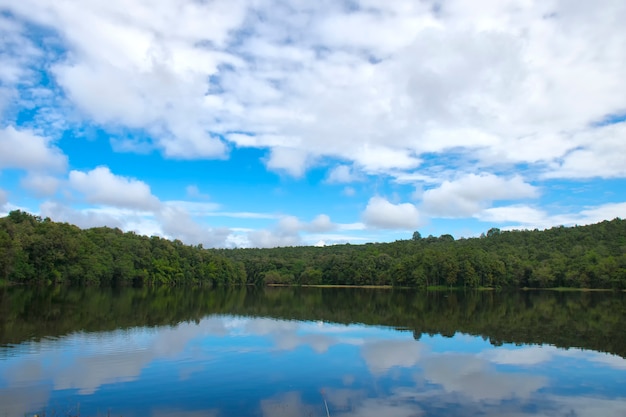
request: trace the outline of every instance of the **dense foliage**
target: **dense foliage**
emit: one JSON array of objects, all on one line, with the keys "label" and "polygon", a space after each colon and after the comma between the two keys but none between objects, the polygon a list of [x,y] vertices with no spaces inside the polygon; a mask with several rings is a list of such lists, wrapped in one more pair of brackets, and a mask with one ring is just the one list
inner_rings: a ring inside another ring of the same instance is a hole
[{"label": "dense foliage", "polygon": [[[495,345],[503,343],[525,343],[550,344],[565,348],[576,347],[608,352],[626,357],[626,332],[622,329],[626,318],[626,293],[586,292],[511,291],[421,292],[410,290],[375,290],[371,289],[229,287],[210,289],[194,287],[174,288],[167,286],[132,288],[105,288],[53,286],[20,286],[0,289],[0,347],[34,339],[59,336],[78,331],[104,331],[141,326],[174,325],[183,321],[197,321],[210,314],[281,318],[288,320],[320,321],[390,326],[409,331],[418,339],[424,334],[451,336],[458,332],[486,337]],[[11,352],[0,348],[0,360],[2,354]]]},{"label": "dense foliage", "polygon": [[16,283],[54,283],[116,285],[197,283],[226,284],[245,283],[245,274],[242,265],[199,247],[185,245],[180,241],[171,241],[157,237],[147,237],[106,227],[83,230],[66,223],[58,223],[19,211],[13,211],[7,217],[0,219],[0,280]]},{"label": "dense foliage", "polygon": [[223,250],[218,252],[233,260],[244,263],[248,282],[295,284],[385,285],[418,287],[442,286],[470,288],[487,287],[512,288],[531,287],[539,288],[558,287],[573,287],[626,289],[626,220],[615,219],[592,225],[569,228],[558,227],[543,231],[503,231],[493,228],[479,238],[454,240],[451,235],[422,238],[417,231],[412,239],[386,243],[316,247]]},{"label": "dense foliage", "polygon": [[168,284],[187,283],[227,284],[360,285],[384,285],[418,287],[438,286],[471,288],[572,287],[626,289],[626,220],[615,219],[592,225],[569,228],[558,227],[543,231],[502,231],[494,228],[479,238],[454,240],[450,235],[422,237],[416,231],[411,239],[387,243],[317,247],[293,247],[269,249],[206,249],[156,237],[147,237],[106,227],[83,230],[65,223],[58,223],[19,211],[14,211],[0,221],[0,281],[22,283],[46,282],[115,285],[150,283]]}]

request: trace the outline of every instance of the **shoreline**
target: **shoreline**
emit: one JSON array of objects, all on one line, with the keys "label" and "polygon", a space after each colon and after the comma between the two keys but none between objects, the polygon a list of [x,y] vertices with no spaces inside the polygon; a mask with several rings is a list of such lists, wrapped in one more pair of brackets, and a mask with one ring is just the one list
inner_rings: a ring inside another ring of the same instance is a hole
[{"label": "shoreline", "polygon": [[265,287],[283,288],[286,287],[319,288],[347,288],[370,289],[380,289],[387,290],[392,289],[429,291],[434,292],[459,291],[542,291],[565,292],[626,292],[626,288],[622,290],[618,289],[588,288],[564,287],[555,287],[545,288],[533,287],[511,288],[480,287],[476,288],[453,287],[431,286],[424,288],[404,286],[380,285],[358,285],[336,284],[280,284],[277,283],[273,284],[266,284]]}]

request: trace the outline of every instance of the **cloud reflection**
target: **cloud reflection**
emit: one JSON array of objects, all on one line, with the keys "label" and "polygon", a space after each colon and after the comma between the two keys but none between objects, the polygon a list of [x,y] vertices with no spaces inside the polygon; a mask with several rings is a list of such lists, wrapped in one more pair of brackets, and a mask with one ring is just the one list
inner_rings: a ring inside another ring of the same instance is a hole
[{"label": "cloud reflection", "polygon": [[14,386],[4,389],[0,389],[0,416],[4,417],[19,416],[24,416],[35,407],[42,407],[48,403],[50,395],[49,388],[39,386],[35,387],[29,386]]},{"label": "cloud reflection", "polygon": [[551,361],[557,357],[570,357],[593,362],[607,366],[614,369],[619,369],[626,370],[626,359],[619,356],[601,352],[587,351],[579,349],[564,349],[551,346],[528,346],[514,349],[501,348],[489,350],[483,353],[482,357],[496,364],[523,366],[532,366]]},{"label": "cloud reflection", "polygon": [[179,356],[187,347],[192,340],[208,336],[222,336],[228,334],[223,317],[210,317],[198,323],[182,323],[176,326],[153,329],[133,329],[122,331],[89,334],[77,333],[53,341],[31,342],[40,345],[36,359],[30,359],[32,355],[24,355],[26,359],[19,359],[5,371],[4,376],[11,386],[21,384],[32,386],[38,385],[47,380],[51,382],[55,390],[77,389],[80,395],[90,395],[97,391],[102,385],[136,380],[146,366],[158,359]]},{"label": "cloud reflection", "polygon": [[[537,367],[560,357],[576,358],[591,366],[605,366],[621,372],[626,368],[626,361],[622,358],[597,352],[559,349],[551,346],[490,347],[479,353],[466,353],[469,335],[446,340],[448,353],[432,352],[427,337],[416,342],[411,334],[364,326],[347,326],[318,322],[306,322],[226,316],[210,316],[197,323],[183,323],[173,326],[89,334],[79,333],[62,338],[30,343],[38,348],[23,346],[23,352],[0,363],[0,376],[9,386],[0,386],[0,416],[21,416],[51,401],[51,390],[76,390],[79,395],[95,395],[103,385],[139,380],[146,369],[158,361],[181,379],[170,382],[195,384],[216,361],[234,376],[225,390],[237,390],[249,375],[235,363],[226,362],[252,351],[259,375],[269,375],[271,369],[263,370],[264,358],[276,355],[277,351],[293,351],[300,348],[311,349],[305,353],[311,361],[307,366],[314,367],[318,364],[336,363],[338,367],[323,371],[318,382],[290,380],[296,382],[293,390],[268,397],[254,398],[257,413],[267,417],[326,416],[324,398],[333,417],[370,417],[463,416],[467,415],[524,417],[534,415],[550,417],[622,417],[626,415],[626,399],[586,395],[571,396],[555,395],[548,377],[535,374]],[[186,409],[185,404],[169,404],[163,409],[155,407],[151,415],[155,417],[183,416],[187,417],[224,415],[218,410],[196,411]],[[348,363],[346,355],[360,360],[350,361],[350,368],[341,369],[342,363]],[[326,378],[336,384],[322,382],[323,387],[313,386]],[[324,394],[308,391],[323,388]],[[240,356],[222,356],[236,352]],[[343,349],[331,349],[342,344]]]},{"label": "cloud reflection", "polygon": [[422,346],[419,342],[412,340],[385,340],[372,342],[365,345],[362,349],[361,353],[370,371],[375,374],[380,374],[385,372],[394,367],[411,367],[417,364],[421,357]]},{"label": "cloud reflection", "polygon": [[316,407],[312,405],[303,403],[301,398],[301,394],[297,392],[289,392],[264,400],[262,400],[260,405],[263,417],[291,417],[314,416],[320,415],[321,407],[322,405]]},{"label": "cloud reflection", "polygon": [[447,393],[459,393],[475,401],[487,400],[497,401],[509,398],[528,398],[531,394],[548,385],[548,379],[538,375],[499,372],[485,360],[474,355],[464,354],[441,354],[429,358],[424,365],[424,376],[429,382],[441,385]]}]

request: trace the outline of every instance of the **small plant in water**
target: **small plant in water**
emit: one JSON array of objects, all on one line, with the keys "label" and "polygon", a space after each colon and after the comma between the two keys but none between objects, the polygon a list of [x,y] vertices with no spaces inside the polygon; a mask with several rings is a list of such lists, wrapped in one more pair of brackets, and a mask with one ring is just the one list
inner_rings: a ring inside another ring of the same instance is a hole
[{"label": "small plant in water", "polygon": [[326,411],[327,417],[330,417],[328,406],[327,402],[324,395],[324,389],[321,389],[320,392],[322,396],[324,403]]}]

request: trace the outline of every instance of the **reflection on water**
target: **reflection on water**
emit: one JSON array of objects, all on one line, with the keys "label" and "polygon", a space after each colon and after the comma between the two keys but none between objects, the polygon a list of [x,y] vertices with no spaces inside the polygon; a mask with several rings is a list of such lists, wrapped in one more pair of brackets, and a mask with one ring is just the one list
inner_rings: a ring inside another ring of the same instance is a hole
[{"label": "reflection on water", "polygon": [[[318,316],[303,320],[269,317],[271,299],[264,305],[258,301],[282,294],[274,293],[255,298],[255,303],[234,304],[220,312],[164,325],[139,325],[95,331],[78,328],[60,333],[52,323],[37,325],[30,322],[31,313],[21,314],[13,294],[5,295],[4,301],[11,301],[12,322],[4,318],[2,337],[15,339],[9,332],[21,319],[26,326],[41,331],[27,339],[0,347],[0,416],[23,416],[44,410],[49,415],[107,415],[140,416],[250,416],[277,417],[326,416],[325,402],[330,416],[380,416],[399,417],[422,416],[626,416],[626,360],[614,354],[587,349],[557,347],[549,344],[493,343],[489,338],[457,331],[450,338],[434,332],[416,335],[415,322],[409,319],[411,309],[404,305],[407,315],[404,325],[362,324],[329,322]],[[419,305],[421,294],[402,295],[398,300],[412,300],[410,305]],[[241,308],[265,310],[265,315],[241,315]],[[594,308],[606,301],[598,299],[585,304]],[[319,307],[324,301],[311,303],[301,298],[299,302]],[[306,296],[319,297],[321,292],[314,290]],[[331,312],[341,316],[349,310]],[[296,298],[303,294],[287,292]],[[84,308],[76,304],[75,313]],[[394,298],[388,291],[383,297]],[[47,334],[42,329],[55,328]],[[158,303],[155,295],[149,302]]]}]

